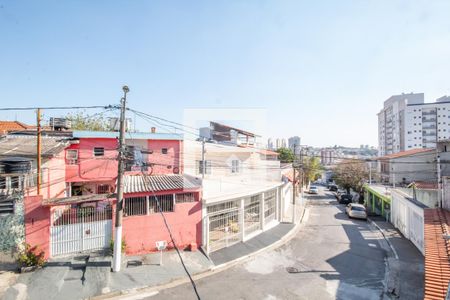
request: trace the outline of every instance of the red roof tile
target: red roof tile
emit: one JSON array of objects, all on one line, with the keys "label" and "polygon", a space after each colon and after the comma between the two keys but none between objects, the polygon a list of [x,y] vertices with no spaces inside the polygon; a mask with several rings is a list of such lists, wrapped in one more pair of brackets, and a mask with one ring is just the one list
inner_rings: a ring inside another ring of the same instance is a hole
[{"label": "red roof tile", "polygon": [[18,121],[0,121],[0,134],[4,134],[10,131],[14,131],[25,130],[30,128],[30,126],[25,124]]},{"label": "red roof tile", "polygon": [[424,209],[424,225],[425,253],[425,295],[424,299],[445,299],[450,278],[450,245],[443,237],[444,234],[448,234],[450,233],[448,228],[450,220],[450,212],[442,209]]},{"label": "red roof tile", "polygon": [[378,158],[381,159],[386,159],[397,158],[422,153],[428,152],[435,151],[435,149],[425,148],[419,148],[417,149],[413,149],[396,153],[391,154]]}]

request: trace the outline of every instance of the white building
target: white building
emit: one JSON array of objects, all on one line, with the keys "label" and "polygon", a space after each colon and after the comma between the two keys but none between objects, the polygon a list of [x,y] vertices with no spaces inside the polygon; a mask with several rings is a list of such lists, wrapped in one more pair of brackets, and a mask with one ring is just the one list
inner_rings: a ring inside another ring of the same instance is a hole
[{"label": "white building", "polygon": [[280,163],[277,158],[278,154],[272,151],[250,147],[235,146],[213,143],[206,143],[203,147],[201,142],[184,140],[184,173],[202,179],[203,227],[203,245],[208,253],[227,247],[239,242],[244,242],[256,235],[275,226],[287,218],[288,213],[292,211],[292,184],[282,180]]},{"label": "white building", "polygon": [[413,149],[420,148],[435,148],[438,141],[444,140],[450,138],[450,97],[445,96],[438,99],[432,103],[424,103],[424,93],[395,95],[384,102],[384,107],[378,114],[379,155],[382,156]]}]

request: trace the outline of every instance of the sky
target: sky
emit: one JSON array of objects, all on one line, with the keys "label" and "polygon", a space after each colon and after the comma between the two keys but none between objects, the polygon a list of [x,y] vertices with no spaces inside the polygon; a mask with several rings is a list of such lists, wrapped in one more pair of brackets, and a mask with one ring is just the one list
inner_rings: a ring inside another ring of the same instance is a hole
[{"label": "sky", "polygon": [[[450,1],[361,1],[219,1],[12,1],[0,0],[0,107],[24,107],[74,105],[98,105],[117,104],[122,96],[122,84],[129,85],[128,105],[134,109],[181,123],[185,109],[264,109],[267,113],[267,132],[258,134],[274,137],[300,136],[303,144],[318,146],[367,144],[377,146],[377,115],[387,97],[404,92],[424,92],[427,103],[450,93],[449,71],[450,67]],[[35,116],[30,112],[0,112],[0,119],[34,122]],[[151,124],[137,119],[136,126],[141,130],[149,130]],[[45,118],[64,112],[44,111]]]}]

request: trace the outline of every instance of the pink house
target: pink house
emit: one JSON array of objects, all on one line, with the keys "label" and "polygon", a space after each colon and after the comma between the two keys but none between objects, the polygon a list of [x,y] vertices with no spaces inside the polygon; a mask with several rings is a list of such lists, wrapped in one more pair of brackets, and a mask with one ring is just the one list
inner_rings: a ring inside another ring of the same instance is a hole
[{"label": "pink house", "polygon": [[[48,185],[50,191],[37,196],[30,194],[26,201],[25,217],[26,241],[32,245],[37,245],[51,257],[87,251],[108,249],[112,240],[116,206],[115,193],[117,176],[118,132],[98,132],[74,131],[66,141],[71,143],[57,156],[64,166],[57,167],[64,172],[58,185],[55,180]],[[156,241],[166,240],[169,247],[173,247],[159,208],[161,209],[177,244],[181,248],[196,249],[201,243],[201,181],[197,178],[183,175],[182,136],[174,134],[152,133],[127,133],[126,144],[126,162],[124,188],[124,208],[123,233],[127,254],[145,253],[156,250]],[[53,186],[58,187],[56,192],[51,191]]]}]

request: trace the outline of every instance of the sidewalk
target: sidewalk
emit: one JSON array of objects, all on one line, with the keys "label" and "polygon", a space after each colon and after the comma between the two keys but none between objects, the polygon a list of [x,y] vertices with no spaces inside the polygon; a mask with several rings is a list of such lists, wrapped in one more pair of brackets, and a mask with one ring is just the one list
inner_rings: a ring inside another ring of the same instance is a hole
[{"label": "sidewalk", "polygon": [[[81,255],[75,257],[56,259],[51,261],[43,268],[31,273],[21,274],[18,278],[17,283],[9,288],[4,295],[4,300],[31,299],[41,300],[64,299],[84,299],[102,295],[107,296],[113,296],[124,292],[165,285],[186,278],[186,274],[175,251],[163,252],[163,266],[159,265],[160,259],[160,253],[154,253],[141,256],[131,256],[125,257],[121,271],[117,273],[111,273],[111,256],[103,255],[101,253]],[[211,254],[211,260],[201,251],[192,252],[182,251],[181,253],[187,268],[192,275],[206,274],[218,265],[222,266],[234,263],[239,259],[276,243],[285,238],[295,228],[294,224],[281,223],[244,243],[239,243]]]},{"label": "sidewalk", "polygon": [[384,218],[378,217],[371,217],[371,219],[382,231],[384,235],[394,250],[394,253],[388,257],[388,265],[389,267],[387,277],[389,279],[387,283],[387,292],[393,296],[397,296],[401,299],[423,299],[424,293],[424,258],[420,251],[407,239],[390,223],[385,221]]}]

